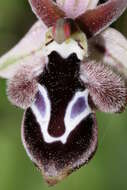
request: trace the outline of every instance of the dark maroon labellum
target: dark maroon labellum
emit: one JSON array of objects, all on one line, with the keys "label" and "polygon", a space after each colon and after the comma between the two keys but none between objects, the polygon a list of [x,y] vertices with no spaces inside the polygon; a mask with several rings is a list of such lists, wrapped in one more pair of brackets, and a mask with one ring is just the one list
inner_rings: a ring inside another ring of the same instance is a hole
[{"label": "dark maroon labellum", "polygon": [[[46,66],[43,73],[40,77],[39,81],[40,85],[44,88],[47,94],[47,98],[49,103],[46,104],[46,98],[42,96],[40,92],[36,95],[36,99],[35,104],[37,107],[43,118],[46,109],[48,109],[48,104],[50,104],[51,108],[50,118],[48,124],[48,133],[47,137],[43,132],[45,125],[38,123],[38,116],[34,114],[31,108],[27,109],[24,120],[23,133],[23,137],[27,148],[29,153],[32,157],[33,162],[42,170],[46,179],[50,184],[55,183],[65,176],[66,176],[70,173],[75,169],[86,163],[93,155],[96,149],[97,145],[97,129],[95,115],[91,112],[89,113],[77,122],[77,118],[85,111],[88,109],[88,100],[83,96],[77,97],[76,102],[74,99],[75,94],[78,92],[82,93],[87,90],[82,82],[79,78],[80,62],[75,54],[70,55],[67,59],[63,59],[57,52],[52,52],[49,56],[49,62]],[[76,118],[77,125],[73,127],[73,130],[69,133],[64,141],[58,139],[63,137],[66,131],[72,127],[73,119],[75,125],[75,120]],[[75,101],[71,109],[70,116],[66,116],[69,119],[65,122],[65,117],[67,111],[67,107]],[[57,139],[51,142],[47,142],[51,138]],[[70,126],[65,126],[66,122],[69,123]]]}]

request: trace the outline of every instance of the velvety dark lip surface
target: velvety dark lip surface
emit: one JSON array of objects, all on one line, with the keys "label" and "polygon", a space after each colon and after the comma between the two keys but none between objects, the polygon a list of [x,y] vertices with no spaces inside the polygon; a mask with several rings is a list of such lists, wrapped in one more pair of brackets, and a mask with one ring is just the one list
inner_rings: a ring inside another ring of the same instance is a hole
[{"label": "velvety dark lip surface", "polygon": [[[40,126],[35,116],[30,108],[25,111],[24,120],[22,128],[22,132],[23,140],[28,151],[36,165],[40,168],[44,175],[47,181],[51,178],[55,180],[55,178],[62,178],[70,173],[75,169],[80,167],[90,160],[96,150],[97,144],[97,126],[96,121],[95,114],[91,113],[78,124],[69,135],[65,144],[60,141],[55,141],[52,143],[47,143],[43,137],[43,126]],[[67,106],[77,91],[84,91],[85,87],[82,82],[79,78],[80,62],[77,58],[75,54],[70,55],[67,59],[63,59],[57,52],[52,52],[49,57],[49,62],[39,80],[39,83],[44,86],[48,93],[48,97],[51,103],[51,116],[48,129],[49,134],[54,137],[60,137],[64,134],[65,130],[64,117]]]},{"label": "velvety dark lip surface", "polygon": [[53,51],[49,56],[49,62],[46,66],[43,73],[40,77],[39,82],[42,85],[46,87],[49,97],[51,104],[51,117],[48,130],[50,135],[54,137],[58,137],[64,134],[65,130],[64,121],[64,117],[67,106],[73,97],[76,91],[82,91],[86,88],[85,87],[79,78],[80,62],[77,57],[76,54],[71,54],[67,59],[63,59],[57,52]]},{"label": "velvety dark lip surface", "polygon": [[[43,165],[45,171],[48,168],[52,167],[51,164],[52,163],[58,171],[71,164],[71,165],[75,164],[77,162],[79,162],[79,166],[83,164],[83,162],[86,162],[86,158],[84,156],[85,153],[89,151],[93,148],[93,141],[97,142],[96,137],[97,139],[97,127],[95,126],[94,119],[94,115],[90,114],[86,119],[81,122],[79,126],[77,126],[75,130],[71,133],[68,139],[66,144],[62,144],[61,142],[47,143],[44,140],[39,126],[37,122],[35,117],[32,112],[31,109],[28,109],[25,114],[24,125],[24,138],[31,154],[34,158],[36,160]],[[94,152],[93,150],[92,152],[87,159],[87,161],[91,158]]]}]

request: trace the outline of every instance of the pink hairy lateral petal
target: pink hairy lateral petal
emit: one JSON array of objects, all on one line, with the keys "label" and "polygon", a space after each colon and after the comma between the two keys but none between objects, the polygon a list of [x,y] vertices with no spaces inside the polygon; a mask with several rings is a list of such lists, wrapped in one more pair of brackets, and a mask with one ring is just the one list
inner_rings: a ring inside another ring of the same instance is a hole
[{"label": "pink hairy lateral petal", "polygon": [[29,0],[29,2],[31,6],[33,11],[37,16],[40,19],[49,27],[55,24],[57,20],[61,18],[62,17],[64,17],[64,13],[56,6],[55,5],[53,2],[54,1],[48,0]]},{"label": "pink hairy lateral petal", "polygon": [[81,78],[89,90],[91,98],[94,104],[98,110],[105,112],[114,113],[118,113],[122,112],[125,108],[127,104],[127,85],[125,76],[115,71],[116,70],[112,67],[102,63],[97,63],[93,61],[88,61],[90,62],[84,62],[81,67]]},{"label": "pink hairy lateral petal", "polygon": [[87,35],[89,37],[93,36],[99,33],[109,26],[111,24],[121,16],[121,15],[127,7],[127,0],[109,0],[109,1],[103,4],[98,6],[96,9],[90,10],[89,10],[80,16],[76,19],[77,23],[79,24],[81,28]]}]

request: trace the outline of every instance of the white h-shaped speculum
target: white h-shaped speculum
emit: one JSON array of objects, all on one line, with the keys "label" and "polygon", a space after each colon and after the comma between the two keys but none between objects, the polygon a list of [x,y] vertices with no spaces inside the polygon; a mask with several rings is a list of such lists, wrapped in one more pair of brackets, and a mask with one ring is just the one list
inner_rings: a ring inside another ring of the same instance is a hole
[{"label": "white h-shaped speculum", "polygon": [[77,125],[91,113],[91,109],[88,104],[88,89],[86,89],[83,91],[79,91],[77,92],[69,103],[66,110],[64,118],[65,131],[64,134],[59,137],[54,137],[49,134],[48,129],[49,124],[51,116],[51,105],[46,88],[38,84],[38,88],[40,95],[40,102],[37,102],[38,100],[35,101],[31,107],[34,114],[39,125],[45,142],[47,143],[51,143],[60,141],[64,144],[66,143],[69,136],[71,132],[75,129]]}]

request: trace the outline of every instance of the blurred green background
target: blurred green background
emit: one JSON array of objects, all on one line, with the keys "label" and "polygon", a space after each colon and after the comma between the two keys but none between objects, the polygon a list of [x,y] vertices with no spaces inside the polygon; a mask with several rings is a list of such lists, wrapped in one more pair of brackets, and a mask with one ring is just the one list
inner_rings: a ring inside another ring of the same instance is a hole
[{"label": "blurred green background", "polygon": [[[97,113],[97,116],[99,128],[99,144],[97,152],[95,156],[87,166],[83,167],[65,180],[56,186],[51,188],[53,190],[103,190],[127,190],[127,111],[119,115],[114,115],[99,113]],[[1,79],[0,82],[0,190],[46,190],[50,188],[44,183],[41,175],[32,164],[26,154],[21,142],[20,131],[21,121],[23,112],[19,109],[12,106],[8,101],[6,94],[6,81]],[[12,47],[26,32],[35,21],[36,19],[31,10],[26,0],[0,0],[0,55],[1,55]],[[127,10],[124,15],[113,25],[127,37]]]}]

